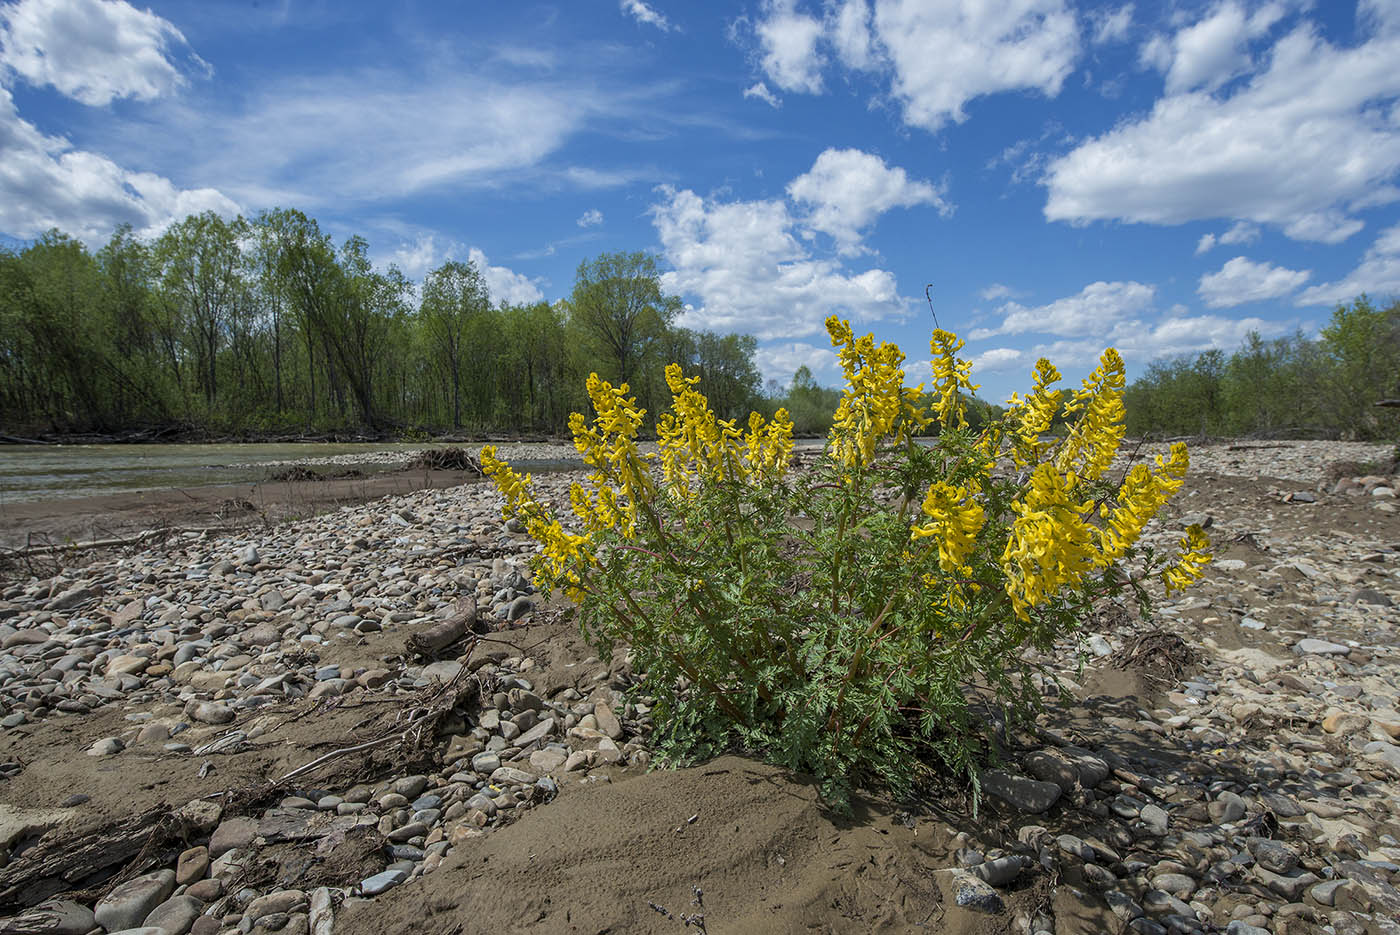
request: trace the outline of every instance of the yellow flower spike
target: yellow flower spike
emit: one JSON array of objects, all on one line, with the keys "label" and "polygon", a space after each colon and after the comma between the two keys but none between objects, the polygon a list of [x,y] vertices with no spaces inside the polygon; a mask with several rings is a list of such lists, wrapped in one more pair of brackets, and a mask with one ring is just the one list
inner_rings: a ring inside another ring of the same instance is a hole
[{"label": "yellow flower spike", "polygon": [[864,467],[874,460],[876,448],[883,439],[890,438],[896,442],[903,440],[923,415],[910,401],[904,388],[903,353],[896,345],[886,342],[876,345],[872,334],[854,339],[848,323],[833,317],[827,323],[847,384],[835,415],[830,435],[829,454],[845,467]]},{"label": "yellow flower spike", "polygon": [[931,485],[920,509],[933,521],[922,526],[916,525],[911,528],[911,539],[936,537],[940,564],[945,572],[961,571],[976,544],[976,538],[985,521],[984,510],[967,489],[939,482]]},{"label": "yellow flower spike", "polygon": [[1041,438],[1049,429],[1060,407],[1060,403],[1065,391],[1060,389],[1050,390],[1050,386],[1061,378],[1060,372],[1046,358],[1039,358],[1033,373],[1033,392],[1023,399],[1013,393],[1009,403],[1014,430],[1012,441],[1012,456],[1018,466],[1023,468],[1038,463],[1048,446]]},{"label": "yellow flower spike", "polygon": [[1098,566],[1099,552],[1095,549],[1093,532],[1082,518],[1093,505],[1073,499],[1074,479],[1062,475],[1048,461],[1035,466],[1023,500],[1013,501],[1012,508],[1016,515],[1001,560],[1005,581],[1005,589],[1016,615],[1023,620],[1029,619],[1029,610],[1051,599],[1064,586],[1076,586]]},{"label": "yellow flower spike", "polygon": [[1078,480],[1090,481],[1098,479],[1111,465],[1125,433],[1123,396],[1125,384],[1124,364],[1116,350],[1108,347],[1101,356],[1099,367],[1083,382],[1081,390],[1075,392],[1063,411],[1068,415],[1079,411],[1081,415],[1062,444],[1055,460],[1056,466],[1066,474],[1074,474]]},{"label": "yellow flower spike", "polygon": [[1123,556],[1138,539],[1146,525],[1183,483],[1189,464],[1187,448],[1182,442],[1172,446],[1170,459],[1156,458],[1156,471],[1143,464],[1134,465],[1127,473],[1116,496],[1117,506],[1109,513],[1106,503],[1100,512],[1107,521],[1105,527],[1100,530],[1100,564],[1105,566]]},{"label": "yellow flower spike", "polygon": [[1162,580],[1169,594],[1182,591],[1201,577],[1206,566],[1214,559],[1209,552],[1210,542],[1200,525],[1192,525],[1186,529],[1186,534],[1180,541],[1181,552],[1176,562],[1161,572]]},{"label": "yellow flower spike", "polygon": [[933,411],[945,427],[955,422],[958,429],[966,429],[965,406],[959,390],[965,389],[972,394],[979,386],[970,382],[971,362],[955,357],[965,344],[952,333],[941,329],[935,329],[930,342],[934,380],[934,391],[936,398],[933,404]]}]

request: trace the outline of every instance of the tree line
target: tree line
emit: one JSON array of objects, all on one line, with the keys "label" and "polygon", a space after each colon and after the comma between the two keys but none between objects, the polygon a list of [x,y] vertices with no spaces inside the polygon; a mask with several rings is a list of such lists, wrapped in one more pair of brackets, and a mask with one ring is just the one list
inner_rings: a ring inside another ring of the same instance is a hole
[{"label": "tree line", "polygon": [[1376,407],[1378,400],[1400,398],[1400,300],[1379,308],[1363,295],[1350,304],[1338,307],[1315,340],[1298,333],[1268,341],[1253,333],[1230,355],[1218,349],[1156,362],[1125,393],[1129,434],[1306,437],[1394,440],[1400,425],[1396,409]]},{"label": "tree line", "polygon": [[716,410],[726,418],[745,415],[761,394],[753,337],[678,328],[679,298],[663,294],[654,258],[642,253],[605,254],[580,265],[570,298],[553,304],[493,302],[480,270],[470,262],[448,261],[416,284],[394,267],[373,264],[366,239],[354,235],[337,246],[315,220],[296,210],[277,209],[246,220],[207,213],[190,216],[145,241],[125,226],[97,251],[56,230],[19,249],[0,251],[0,429],[10,436],[125,433],[156,428],[182,437],[350,433],[405,436],[425,432],[560,433],[572,411],[585,409],[584,378],[594,370],[613,382],[628,382],[651,413],[668,403],[663,366],[673,360],[700,377]]}]

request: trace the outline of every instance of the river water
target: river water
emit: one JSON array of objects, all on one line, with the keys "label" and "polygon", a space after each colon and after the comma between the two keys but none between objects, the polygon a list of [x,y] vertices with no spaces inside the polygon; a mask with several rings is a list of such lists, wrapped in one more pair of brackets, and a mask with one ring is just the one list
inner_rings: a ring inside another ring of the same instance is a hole
[{"label": "river water", "polygon": [[261,444],[4,445],[0,445],[0,503],[74,498],[110,493],[266,480],[269,474],[293,463],[309,464],[322,473],[332,473],[352,467],[366,473],[398,467],[427,445],[411,443],[364,444],[300,443]]}]

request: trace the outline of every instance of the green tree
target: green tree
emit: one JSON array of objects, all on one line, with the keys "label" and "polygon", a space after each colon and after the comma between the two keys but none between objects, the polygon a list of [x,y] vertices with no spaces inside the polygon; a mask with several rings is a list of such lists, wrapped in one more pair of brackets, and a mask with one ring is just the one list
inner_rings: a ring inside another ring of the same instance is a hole
[{"label": "green tree", "polygon": [[[662,292],[655,258],[647,253],[604,253],[597,258],[580,264],[568,306],[571,322],[580,332],[600,374],[611,381],[637,384],[648,364],[653,362],[653,352],[681,307],[680,298]],[[645,399],[655,393],[653,387],[641,387]]]},{"label": "green tree", "polygon": [[490,310],[490,296],[480,272],[472,262],[450,261],[429,273],[423,285],[420,312],[422,323],[435,363],[446,377],[451,397],[453,429],[462,427],[461,408],[462,370],[470,324]]}]

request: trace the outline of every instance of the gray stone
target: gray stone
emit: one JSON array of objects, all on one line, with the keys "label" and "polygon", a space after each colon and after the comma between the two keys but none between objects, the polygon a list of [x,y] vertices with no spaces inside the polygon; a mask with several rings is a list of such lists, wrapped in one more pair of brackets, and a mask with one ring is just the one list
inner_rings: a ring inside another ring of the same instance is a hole
[{"label": "gray stone", "polygon": [[1285,874],[1299,865],[1299,855],[1288,845],[1268,839],[1254,839],[1249,844],[1249,849],[1259,866],[1276,873]]},{"label": "gray stone", "polygon": [[121,752],[124,748],[123,742],[117,737],[107,737],[95,741],[86,751],[87,755],[97,757],[114,755]]},{"label": "gray stone", "polygon": [[309,904],[309,921],[310,935],[333,935],[334,916],[331,896],[328,887],[319,887],[311,893]]},{"label": "gray stone", "polygon": [[1299,654],[1326,655],[1348,655],[1352,651],[1350,647],[1338,643],[1312,638],[1305,638],[1294,644],[1294,651]]},{"label": "gray stone", "polygon": [[411,800],[421,795],[428,785],[428,778],[422,774],[398,778],[393,784],[392,791],[406,797],[406,799]]},{"label": "gray stone", "polygon": [[1145,831],[1153,836],[1161,836],[1166,834],[1169,827],[1169,815],[1165,810],[1154,804],[1150,803],[1142,807],[1139,813],[1139,818]]},{"label": "gray stone", "polygon": [[1226,935],[1271,935],[1267,929],[1252,925],[1238,919],[1230,922],[1226,929]]},{"label": "gray stone", "polygon": [[408,876],[408,872],[404,870],[395,869],[384,871],[363,880],[360,885],[361,893],[366,896],[376,895],[405,881]]},{"label": "gray stone", "polygon": [[1001,913],[1004,909],[1004,904],[1000,896],[992,886],[975,876],[964,871],[958,870],[952,873],[952,883],[955,894],[955,902],[959,906],[986,913]]},{"label": "gray stone", "polygon": [[1006,886],[1013,882],[1023,869],[1024,863],[1020,855],[1010,855],[984,862],[972,868],[971,872],[980,879],[994,887]]},{"label": "gray stone", "polygon": [[1050,782],[1044,782],[1013,775],[1001,770],[986,770],[980,775],[983,789],[1025,813],[1034,814],[1042,813],[1054,805],[1061,795],[1060,787]]},{"label": "gray stone", "polygon": [[521,596],[514,599],[510,604],[506,613],[506,620],[513,621],[520,619],[530,613],[534,610],[534,603],[529,597]]},{"label": "gray stone", "polygon": [[203,903],[193,896],[183,895],[170,898],[155,908],[144,920],[143,925],[156,928],[168,935],[185,935],[203,911]]},{"label": "gray stone", "polygon": [[593,711],[597,724],[597,729],[601,731],[614,741],[621,739],[623,732],[620,722],[609,705],[603,702],[598,702],[595,706]]},{"label": "gray stone", "polygon": [[192,702],[186,706],[186,715],[193,720],[206,724],[219,725],[231,722],[235,717],[235,712],[226,705],[216,702],[205,701],[201,702]]},{"label": "gray stone", "polygon": [[1220,793],[1215,800],[1208,808],[1209,813],[1216,821],[1226,824],[1237,821],[1245,815],[1247,810],[1247,803],[1238,795],[1227,790]]},{"label": "gray stone", "polygon": [[258,551],[255,546],[250,544],[241,550],[238,555],[238,563],[245,565],[256,565],[261,559]]},{"label": "gray stone", "polygon": [[94,906],[94,917],[97,923],[112,932],[139,926],[152,911],[169,897],[175,886],[175,872],[167,869],[139,876],[118,886]]},{"label": "gray stone", "polygon": [[248,847],[257,837],[257,823],[253,818],[231,818],[221,823],[213,832],[209,846],[209,855],[213,860],[234,849]]},{"label": "gray stone", "polygon": [[1189,899],[1195,892],[1197,888],[1196,882],[1190,877],[1179,873],[1163,873],[1151,878],[1152,885],[1161,890],[1169,893],[1184,901]]}]

